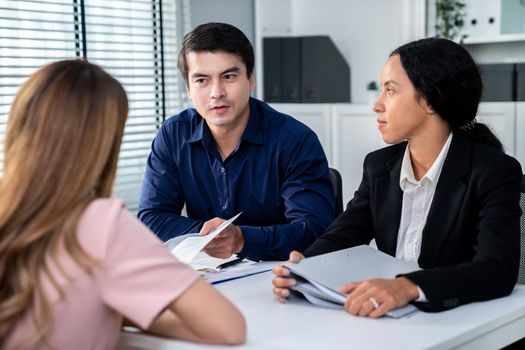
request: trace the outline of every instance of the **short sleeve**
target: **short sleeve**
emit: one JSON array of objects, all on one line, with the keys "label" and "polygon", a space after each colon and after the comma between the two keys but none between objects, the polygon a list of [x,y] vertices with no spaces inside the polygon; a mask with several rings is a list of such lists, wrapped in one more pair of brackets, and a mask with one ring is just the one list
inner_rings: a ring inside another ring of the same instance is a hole
[{"label": "short sleeve", "polygon": [[148,328],[156,316],[168,305],[190,287],[199,277],[197,273],[188,266],[177,260],[153,233],[120,204],[113,215],[109,214],[113,218],[107,227],[108,235],[105,250],[101,267],[96,273],[103,300],[110,307],[143,328]]}]

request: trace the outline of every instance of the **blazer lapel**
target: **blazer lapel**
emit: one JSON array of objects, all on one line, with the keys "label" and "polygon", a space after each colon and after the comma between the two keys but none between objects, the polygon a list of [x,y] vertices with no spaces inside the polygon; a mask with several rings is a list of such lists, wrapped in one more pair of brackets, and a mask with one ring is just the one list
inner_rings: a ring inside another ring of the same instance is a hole
[{"label": "blazer lapel", "polygon": [[469,168],[472,144],[462,135],[455,133],[453,137],[448,153],[441,172],[432,202],[422,234],[421,252],[418,261],[419,265],[423,268],[434,266],[441,253],[444,244],[451,231],[455,222],[466,191],[466,187],[461,178],[461,177],[469,172]]},{"label": "blazer lapel", "polygon": [[405,147],[401,147],[399,152],[394,155],[386,164],[388,172],[385,176],[379,177],[375,181],[375,207],[377,220],[376,235],[376,242],[380,250],[392,256],[396,255],[397,238],[401,215],[403,193],[399,185],[400,172],[404,152],[407,144],[405,142]]}]

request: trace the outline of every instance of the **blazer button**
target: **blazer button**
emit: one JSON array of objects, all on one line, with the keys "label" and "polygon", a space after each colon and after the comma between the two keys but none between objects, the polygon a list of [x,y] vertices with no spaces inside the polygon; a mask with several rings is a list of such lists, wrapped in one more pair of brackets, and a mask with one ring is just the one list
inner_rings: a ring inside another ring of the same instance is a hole
[{"label": "blazer button", "polygon": [[447,298],[449,299],[444,299],[442,303],[443,307],[448,308],[452,308],[457,306],[459,302],[458,298]]}]

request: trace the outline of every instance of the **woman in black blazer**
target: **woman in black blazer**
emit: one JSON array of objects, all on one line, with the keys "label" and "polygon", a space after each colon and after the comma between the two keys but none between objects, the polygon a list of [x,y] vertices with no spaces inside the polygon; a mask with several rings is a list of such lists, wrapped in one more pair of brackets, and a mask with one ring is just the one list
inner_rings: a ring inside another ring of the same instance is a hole
[{"label": "woman in black blazer", "polygon": [[[422,270],[406,274],[393,279],[375,279],[342,286],[341,291],[349,293],[344,308],[353,315],[379,317],[392,309],[412,302],[424,311],[441,311],[474,301],[488,300],[510,294],[516,282],[520,257],[519,198],[522,173],[520,165],[515,159],[504,154],[502,145],[487,127],[475,120],[482,89],[480,74],[469,53],[457,43],[444,39],[430,38],[409,43],[393,51],[384,65],[381,77],[382,93],[372,108],[377,114],[378,128],[385,142],[393,145],[368,154],[365,159],[361,184],[346,209],[317,241],[303,253],[291,252],[290,260],[296,262],[303,258],[368,243],[375,238],[379,250],[402,259],[417,261]],[[274,268],[274,292],[282,303],[289,294],[289,288],[295,281],[287,277],[290,271],[280,266]]]}]

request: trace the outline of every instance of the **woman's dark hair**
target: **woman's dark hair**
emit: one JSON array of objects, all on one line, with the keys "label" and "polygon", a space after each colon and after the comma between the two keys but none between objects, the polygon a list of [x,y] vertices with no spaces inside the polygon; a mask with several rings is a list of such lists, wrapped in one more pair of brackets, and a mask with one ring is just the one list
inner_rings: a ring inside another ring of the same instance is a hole
[{"label": "woman's dark hair", "polygon": [[447,121],[453,131],[464,133],[476,142],[482,143],[503,150],[503,146],[497,137],[491,132],[487,126],[481,123],[477,123],[475,119],[482,92],[482,80],[477,66],[468,52],[460,45],[450,40],[439,38],[428,38],[411,42],[400,47],[393,51],[390,56],[398,54],[403,67],[416,90],[443,119]]},{"label": "woman's dark hair", "polygon": [[254,54],[252,45],[242,31],[232,25],[223,23],[210,22],[198,26],[184,36],[183,44],[178,56],[178,67],[188,87],[188,69],[186,55],[190,52],[197,52],[208,51],[210,52],[223,51],[234,54],[240,57],[246,66],[247,74],[249,78],[253,73],[254,63]]}]

